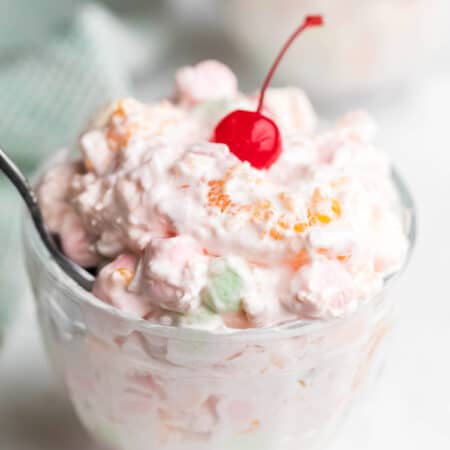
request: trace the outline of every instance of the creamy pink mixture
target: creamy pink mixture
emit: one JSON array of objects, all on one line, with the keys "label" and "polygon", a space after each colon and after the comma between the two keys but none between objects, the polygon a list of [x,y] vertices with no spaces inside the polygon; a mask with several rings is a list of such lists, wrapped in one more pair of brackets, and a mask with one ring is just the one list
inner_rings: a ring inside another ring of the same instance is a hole
[{"label": "creamy pink mixture", "polygon": [[404,261],[408,245],[387,158],[373,143],[376,128],[370,117],[362,111],[347,114],[326,131],[316,131],[316,116],[303,91],[294,88],[272,89],[267,92],[264,113],[276,122],[282,134],[282,154],[269,170],[258,170],[234,156],[226,145],[209,142],[216,124],[233,109],[256,109],[256,97],[239,94],[235,75],[225,66],[213,60],[181,69],[176,77],[176,95],[172,98],[147,105],[132,99],[120,99],[96,117],[79,142],[82,158],[55,166],[44,175],[37,194],[50,230],[59,235],[63,251],[78,264],[99,269],[93,291],[100,299],[133,315],[166,324],[210,329],[260,327],[300,319],[340,317],[347,314],[381,290],[385,276],[397,270]]}]

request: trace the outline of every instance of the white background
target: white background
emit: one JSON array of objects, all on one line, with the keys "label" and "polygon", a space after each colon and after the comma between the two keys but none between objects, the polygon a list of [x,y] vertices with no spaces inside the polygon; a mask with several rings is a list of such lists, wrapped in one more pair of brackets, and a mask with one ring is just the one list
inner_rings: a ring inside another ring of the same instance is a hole
[{"label": "white background", "polygon": [[[354,420],[341,434],[330,450],[397,450],[450,449],[450,212],[450,79],[437,77],[426,82],[385,112],[380,108],[376,109],[376,115],[380,123],[379,141],[389,150],[398,168],[411,187],[417,203],[419,218],[419,238],[412,262],[406,273],[390,294],[396,296],[399,306],[400,318],[389,364],[386,370],[379,393],[373,401],[369,413]],[[85,434],[74,415],[68,402],[56,386],[47,364],[33,317],[32,302],[28,299],[22,304],[22,313],[9,334],[5,347],[0,355],[0,450],[98,450]]]}]

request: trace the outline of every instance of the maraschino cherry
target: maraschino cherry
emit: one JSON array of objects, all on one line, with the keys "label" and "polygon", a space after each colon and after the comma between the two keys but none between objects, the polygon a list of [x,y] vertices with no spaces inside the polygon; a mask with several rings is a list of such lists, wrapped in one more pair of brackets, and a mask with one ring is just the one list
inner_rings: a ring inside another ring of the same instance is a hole
[{"label": "maraschino cherry", "polygon": [[271,68],[265,80],[259,95],[257,111],[235,110],[222,119],[215,129],[212,141],[228,145],[230,151],[242,161],[247,161],[254,167],[258,169],[268,169],[278,158],[281,152],[281,138],[279,130],[275,122],[261,113],[264,103],[265,94],[277,68],[285,53],[297,37],[308,28],[323,25],[323,16],[307,16],[301,26],[297,28],[282,48]]}]

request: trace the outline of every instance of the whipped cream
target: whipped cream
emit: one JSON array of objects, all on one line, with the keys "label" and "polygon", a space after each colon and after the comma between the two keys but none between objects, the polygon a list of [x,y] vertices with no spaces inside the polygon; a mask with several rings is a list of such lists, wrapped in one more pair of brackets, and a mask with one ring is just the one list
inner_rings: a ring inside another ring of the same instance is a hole
[{"label": "whipped cream", "polygon": [[80,159],[55,165],[42,177],[37,194],[50,231],[59,235],[62,247],[67,256],[83,266],[99,269],[93,293],[102,300],[136,316],[172,325],[216,329],[262,327],[300,319],[325,319],[347,315],[381,290],[385,276],[399,269],[407,253],[408,243],[387,156],[373,144],[377,128],[366,112],[349,113],[324,132],[316,132],[316,116],[308,99],[301,90],[292,88],[269,89],[263,111],[279,126],[282,138],[282,156],[267,170],[258,170],[237,158],[227,146],[210,142],[215,124],[233,109],[256,109],[256,97],[239,94],[235,75],[226,66],[213,60],[178,71],[174,99],[145,104],[129,98],[117,100],[97,116],[79,140]]}]

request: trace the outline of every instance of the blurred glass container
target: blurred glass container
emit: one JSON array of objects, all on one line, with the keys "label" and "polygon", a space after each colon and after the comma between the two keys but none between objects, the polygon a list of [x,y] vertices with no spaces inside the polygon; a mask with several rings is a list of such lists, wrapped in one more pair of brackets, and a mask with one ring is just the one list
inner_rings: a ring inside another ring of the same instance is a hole
[{"label": "blurred glass container", "polygon": [[325,20],[325,28],[309,31],[292,48],[282,63],[278,74],[281,82],[300,85],[318,100],[325,99],[329,100],[366,95],[384,89],[392,90],[421,77],[436,62],[438,51],[443,49],[450,35],[447,20],[450,10],[450,1],[442,0],[267,0],[263,2],[256,0],[230,0],[223,3],[223,23],[228,36],[258,70],[264,71],[270,65],[282,44],[300,22],[304,15],[322,13]]},{"label": "blurred glass container", "polygon": [[14,317],[22,292],[22,286],[24,285],[23,272],[20,261],[21,253],[19,242],[19,231],[18,220],[20,205],[17,195],[5,180],[0,175],[0,286],[0,349],[8,326]]}]

